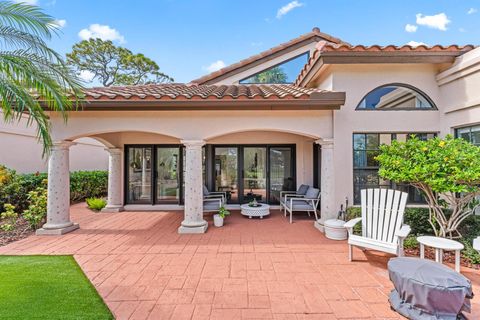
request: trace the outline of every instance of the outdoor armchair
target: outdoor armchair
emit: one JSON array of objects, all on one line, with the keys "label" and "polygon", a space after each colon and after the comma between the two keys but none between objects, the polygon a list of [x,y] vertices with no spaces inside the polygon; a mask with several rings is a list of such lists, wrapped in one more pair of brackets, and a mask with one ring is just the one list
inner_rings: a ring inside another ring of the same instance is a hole
[{"label": "outdoor armchair", "polygon": [[222,205],[226,204],[227,198],[226,192],[210,192],[206,186],[203,186],[203,196],[204,200],[211,199],[221,199],[221,205]]},{"label": "outdoor armchair", "polygon": [[297,191],[280,191],[280,205],[282,209],[283,207],[284,213],[285,217],[286,215],[286,203],[288,202],[287,198],[295,197],[298,198],[304,197],[309,188],[309,186],[304,184],[301,184]]},{"label": "outdoor armchair", "polygon": [[[403,256],[403,240],[407,237],[410,232],[410,226],[403,224],[403,218],[408,195],[407,193],[390,189],[365,189],[361,190],[361,217],[352,219],[343,225],[348,230],[349,260],[352,262],[353,246],[357,246],[365,249],[367,248],[389,253],[399,256]],[[360,222],[362,223],[362,235],[357,235],[353,234],[353,227]]]},{"label": "outdoor armchair", "polygon": [[302,212],[300,211],[307,212],[310,216],[310,212],[313,212],[317,221],[319,218],[317,211],[318,204],[320,200],[320,190],[316,188],[309,187],[306,193],[301,197],[286,197],[285,209],[290,215],[290,223],[292,223],[293,212],[297,211]]}]

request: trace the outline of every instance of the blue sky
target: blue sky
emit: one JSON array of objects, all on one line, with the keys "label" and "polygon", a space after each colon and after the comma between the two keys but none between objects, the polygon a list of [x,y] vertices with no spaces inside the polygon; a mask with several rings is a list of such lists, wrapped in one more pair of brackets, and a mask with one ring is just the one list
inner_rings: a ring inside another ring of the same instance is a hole
[{"label": "blue sky", "polygon": [[187,82],[214,69],[237,61],[308,32],[316,25],[323,31],[353,44],[394,44],[399,45],[414,41],[429,44],[480,44],[480,0],[465,1],[439,0],[356,1],[284,0],[204,0],[200,1],[162,0],[25,0],[37,4],[50,14],[65,23],[59,36],[51,41],[52,47],[61,53],[69,52],[73,44],[84,38],[95,35],[111,39],[133,51],[143,53],[157,62],[162,71],[175,78],[176,82]]}]

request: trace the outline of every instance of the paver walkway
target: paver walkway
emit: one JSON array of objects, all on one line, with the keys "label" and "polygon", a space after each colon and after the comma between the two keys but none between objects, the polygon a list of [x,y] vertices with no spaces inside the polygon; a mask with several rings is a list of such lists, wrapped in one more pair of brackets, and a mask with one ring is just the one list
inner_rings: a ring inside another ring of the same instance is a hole
[{"label": "paver walkway", "polygon": [[[0,254],[73,254],[80,265],[118,319],[346,319],[374,318],[379,319],[399,319],[398,315],[390,310],[387,295],[392,288],[386,269],[387,257],[379,253],[354,250],[355,262],[348,262],[346,242],[328,240],[313,227],[312,220],[297,218],[291,225],[279,211],[274,211],[270,217],[262,220],[244,218],[237,211],[230,216],[224,228],[210,227],[204,235],[177,235],[177,229],[182,219],[182,212],[127,212],[107,214],[92,213],[82,204],[72,206],[73,220],[80,223],[81,229],[60,237],[34,236],[0,248]],[[474,282],[474,289],[479,288],[480,273],[465,269],[464,274]],[[471,319],[480,319],[480,305],[475,298]]]}]

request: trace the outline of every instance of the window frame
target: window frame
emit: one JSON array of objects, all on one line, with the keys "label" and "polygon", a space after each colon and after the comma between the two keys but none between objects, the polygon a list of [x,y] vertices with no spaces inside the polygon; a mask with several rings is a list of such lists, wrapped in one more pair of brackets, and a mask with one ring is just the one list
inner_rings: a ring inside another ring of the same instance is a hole
[{"label": "window frame", "polygon": [[[371,90],[366,94],[360,100],[355,109],[355,111],[439,111],[436,105],[430,97],[424,92],[416,87],[415,86],[403,83],[389,83],[379,86],[378,86]],[[391,87],[392,86],[400,87],[404,88],[409,89],[415,92],[423,97],[431,106],[431,108],[416,108],[412,109],[408,108],[384,109],[378,109],[360,108],[360,106],[365,99],[376,90],[387,87]]]},{"label": "window frame", "polygon": [[[253,82],[246,83],[242,82],[257,75],[267,71],[276,67],[280,66],[298,58],[304,55],[306,55],[306,59],[307,63],[310,58],[310,50],[305,52],[288,59],[278,63],[274,65],[255,73],[248,76],[239,80],[238,83],[241,85],[252,85],[273,84],[292,84],[295,82],[295,78],[292,82],[277,83],[273,83]],[[297,72],[300,73],[301,69]]]},{"label": "window frame", "polygon": [[477,131],[480,131],[480,124],[475,124],[471,125],[454,128],[454,134],[455,138],[461,138],[458,131],[467,129],[468,131],[469,139],[467,140],[466,138],[465,140],[474,145],[480,147],[480,142],[478,143],[473,143],[472,140],[472,129],[474,128],[478,128],[479,130]]},{"label": "window frame", "polygon": [[[433,135],[433,137],[437,136],[438,132],[352,132],[352,172],[353,204],[357,206],[361,202],[355,201],[356,197],[355,191],[358,186],[360,190],[364,188],[388,188],[401,189],[409,194],[408,197],[407,204],[412,205],[422,205],[426,203],[425,201],[422,202],[414,201],[415,195],[415,187],[405,184],[397,183],[387,180],[387,182],[382,184],[380,176],[378,176],[379,166],[367,166],[361,167],[355,166],[355,151],[378,151],[381,144],[381,135],[390,135],[390,141],[398,140],[398,135],[407,134],[406,140],[412,135]],[[378,178],[378,184],[375,185],[371,184],[359,184],[355,183],[356,179],[356,172],[360,172],[363,171],[376,171]],[[367,146],[367,135],[377,135],[378,143],[378,149],[372,149]],[[365,136],[365,149],[355,149],[355,135],[361,135]]]}]

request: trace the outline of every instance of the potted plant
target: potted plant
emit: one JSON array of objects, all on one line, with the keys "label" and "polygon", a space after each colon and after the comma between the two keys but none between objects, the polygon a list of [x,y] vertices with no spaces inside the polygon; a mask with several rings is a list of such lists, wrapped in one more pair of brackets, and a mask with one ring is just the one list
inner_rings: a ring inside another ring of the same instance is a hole
[{"label": "potted plant", "polygon": [[220,206],[219,212],[213,216],[214,220],[214,226],[218,227],[222,227],[223,226],[225,217],[231,213],[223,206],[221,208]]}]

